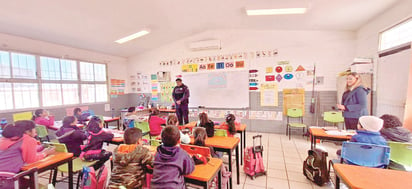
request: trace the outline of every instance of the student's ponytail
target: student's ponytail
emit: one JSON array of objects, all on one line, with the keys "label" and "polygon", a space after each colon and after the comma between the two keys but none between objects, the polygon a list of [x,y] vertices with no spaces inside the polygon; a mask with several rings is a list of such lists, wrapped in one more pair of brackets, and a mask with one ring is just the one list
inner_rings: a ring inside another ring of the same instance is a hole
[{"label": "student's ponytail", "polygon": [[232,114],[228,114],[226,117],[226,121],[228,126],[228,130],[231,135],[232,135],[236,134],[235,119],[236,119],[234,115]]},{"label": "student's ponytail", "polygon": [[193,133],[194,137],[194,144],[200,146],[205,146],[205,142],[207,135],[205,128],[199,127],[197,127],[194,131]]},{"label": "student's ponytail", "polygon": [[36,109],[32,118],[32,119],[34,122],[36,118],[40,117],[40,116],[43,112],[45,110],[41,109],[37,109],[37,111]]}]

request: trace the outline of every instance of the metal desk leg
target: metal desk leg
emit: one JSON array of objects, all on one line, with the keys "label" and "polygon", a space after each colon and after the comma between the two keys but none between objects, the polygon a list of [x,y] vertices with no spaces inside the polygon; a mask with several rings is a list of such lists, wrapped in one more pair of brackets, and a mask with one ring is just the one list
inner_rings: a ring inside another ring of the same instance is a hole
[{"label": "metal desk leg", "polygon": [[[237,185],[241,184],[240,183],[240,178],[239,163],[239,146],[237,146],[236,149],[236,162],[237,176]],[[241,146],[240,147],[241,149]]]},{"label": "metal desk leg", "polygon": [[229,184],[230,188],[231,189],[232,189],[232,179],[233,175],[232,168],[232,150],[228,150],[229,165],[229,170],[232,174],[229,179],[230,185]]},{"label": "metal desk leg", "polygon": [[73,164],[71,159],[68,163],[68,172],[69,170],[68,174],[70,175],[68,175],[69,179],[69,189],[73,189]]},{"label": "metal desk leg", "polygon": [[57,174],[58,170],[56,166],[56,168],[49,171],[53,171],[52,184],[54,186],[56,186]]},{"label": "metal desk leg", "polygon": [[335,184],[336,182],[335,186],[335,189],[340,189],[340,179],[338,175],[336,173],[336,179]]},{"label": "metal desk leg", "polygon": [[243,165],[243,160],[242,162],[243,158],[243,145],[245,142],[245,138],[243,137],[243,133],[246,131],[244,131],[240,133],[241,137],[240,143],[241,141],[240,147],[240,151],[241,155],[240,153],[241,159],[240,164]]},{"label": "metal desk leg", "polygon": [[221,168],[218,172],[218,189],[221,189],[221,179],[222,177],[221,172]]}]

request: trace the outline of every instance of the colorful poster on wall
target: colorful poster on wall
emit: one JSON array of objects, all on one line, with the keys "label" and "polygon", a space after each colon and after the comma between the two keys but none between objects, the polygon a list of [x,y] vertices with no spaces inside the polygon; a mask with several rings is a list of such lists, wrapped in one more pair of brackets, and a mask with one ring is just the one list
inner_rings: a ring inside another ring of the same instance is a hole
[{"label": "colorful poster on wall", "polygon": [[259,78],[258,70],[254,69],[250,70],[249,71],[249,91],[251,91],[255,92],[259,91],[259,81],[258,76]]},{"label": "colorful poster on wall", "polygon": [[207,70],[212,71],[210,70],[215,70],[215,63],[210,63],[208,64],[207,65]]},{"label": "colorful poster on wall", "polygon": [[223,62],[220,62],[216,63],[216,69],[225,69],[225,63]]},{"label": "colorful poster on wall", "polygon": [[115,98],[119,95],[124,95],[125,87],[125,80],[113,79],[111,79],[110,82],[110,94],[112,98]]},{"label": "colorful poster on wall", "polygon": [[244,61],[236,61],[236,68],[244,68]]},{"label": "colorful poster on wall", "polygon": [[278,85],[275,83],[263,83],[260,88],[261,106],[278,106]]},{"label": "colorful poster on wall", "polygon": [[168,103],[172,103],[173,101],[172,95],[174,87],[176,86],[175,82],[161,82],[160,85],[160,93],[161,101],[164,102]]},{"label": "colorful poster on wall", "polygon": [[151,77],[151,95],[152,93],[151,100],[154,101],[158,101],[159,99],[158,94],[159,90],[158,89],[158,85],[157,74],[152,74]]},{"label": "colorful poster on wall", "polygon": [[219,72],[217,73],[212,73],[208,74],[208,87],[211,88],[226,88],[227,86],[227,74],[224,72]]}]

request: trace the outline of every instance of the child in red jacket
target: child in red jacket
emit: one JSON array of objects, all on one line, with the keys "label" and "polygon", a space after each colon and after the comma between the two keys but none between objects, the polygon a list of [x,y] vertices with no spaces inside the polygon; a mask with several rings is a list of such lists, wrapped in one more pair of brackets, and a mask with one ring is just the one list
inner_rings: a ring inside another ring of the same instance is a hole
[{"label": "child in red jacket", "polygon": [[150,134],[152,136],[156,136],[161,134],[162,130],[162,125],[164,125],[166,124],[166,120],[163,119],[158,116],[160,112],[159,111],[157,108],[152,108],[150,116],[148,122],[149,120]]}]

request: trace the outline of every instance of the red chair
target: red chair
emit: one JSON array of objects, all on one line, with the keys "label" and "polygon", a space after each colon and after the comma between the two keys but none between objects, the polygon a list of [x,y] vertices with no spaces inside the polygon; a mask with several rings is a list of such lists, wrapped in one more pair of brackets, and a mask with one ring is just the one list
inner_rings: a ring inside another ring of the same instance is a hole
[{"label": "red chair", "polygon": [[198,146],[194,145],[180,144],[180,147],[184,150],[190,155],[199,154],[206,157],[210,158],[211,156],[211,152],[209,147]]}]

